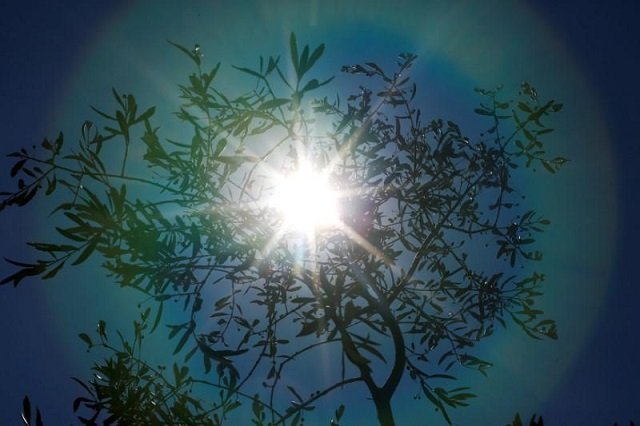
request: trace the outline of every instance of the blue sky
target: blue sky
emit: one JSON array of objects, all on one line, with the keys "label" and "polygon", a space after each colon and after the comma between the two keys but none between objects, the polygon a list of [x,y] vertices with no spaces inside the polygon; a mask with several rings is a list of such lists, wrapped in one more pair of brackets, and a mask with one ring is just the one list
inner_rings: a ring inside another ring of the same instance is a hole
[{"label": "blue sky", "polygon": [[[253,8],[234,7],[230,2],[187,2],[179,7],[159,2],[68,2],[65,9],[51,1],[10,1],[2,5],[0,49],[0,131],[4,153],[40,142],[43,136],[55,137],[59,129],[76,136],[81,123],[92,114],[88,105],[108,105],[111,86],[136,93],[139,100],[154,103],[168,115],[176,98],[175,84],[183,79],[188,68],[164,41],[168,38],[185,44],[200,43],[207,58],[229,64],[252,64],[258,54],[284,53],[286,37],[291,30],[310,43],[327,43],[323,71],[336,72],[342,63],[360,60],[387,61],[400,51],[414,50],[421,58],[414,78],[422,82],[429,99],[427,112],[464,119],[463,111],[474,104],[473,87],[501,84],[517,88],[521,80],[533,80],[545,92],[565,103],[565,115],[555,124],[561,135],[553,149],[572,159],[563,174],[530,190],[554,224],[544,242],[549,286],[544,304],[560,323],[560,341],[538,343],[521,337],[513,327],[488,344],[487,353],[497,358],[491,381],[468,376],[480,396],[469,409],[453,411],[454,422],[461,424],[504,424],[515,411],[543,414],[549,424],[610,424],[640,419],[637,352],[640,342],[636,302],[640,297],[636,267],[639,207],[639,172],[638,113],[640,62],[636,45],[640,37],[634,20],[640,9],[634,2],[509,2],[505,1],[448,3],[403,1],[392,7],[382,2],[309,2],[309,6],[293,7],[293,2],[253,3]],[[124,316],[132,310],[123,299],[106,292],[110,285],[87,270],[50,282],[26,282],[18,288],[0,287],[0,424],[13,424],[25,393],[41,407],[48,424],[72,423],[71,402],[79,390],[68,377],[86,377],[90,360],[76,334],[91,329],[98,318]],[[48,218],[37,211],[3,210],[0,223],[3,257],[30,256],[23,243],[45,233]],[[0,177],[1,189],[7,188],[9,160],[2,160]],[[0,265],[3,277],[12,270],[7,264]]]}]

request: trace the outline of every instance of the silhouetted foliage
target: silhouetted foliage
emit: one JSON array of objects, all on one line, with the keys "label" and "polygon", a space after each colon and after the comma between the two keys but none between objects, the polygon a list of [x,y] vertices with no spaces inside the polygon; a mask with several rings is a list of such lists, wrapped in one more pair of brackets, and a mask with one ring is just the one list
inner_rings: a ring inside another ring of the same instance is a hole
[{"label": "silhouetted foliage", "polygon": [[[535,413],[531,418],[529,424],[529,426],[544,426],[544,424],[542,416],[541,415],[538,419]],[[523,426],[523,424],[520,416],[518,412],[510,424],[506,425],[509,426]]]},{"label": "silhouetted foliage", "polygon": [[31,404],[29,398],[25,396],[23,400],[23,407],[21,415],[22,426],[42,426],[43,422],[40,410],[36,407],[36,415],[34,420],[32,423],[32,413]]},{"label": "silhouetted foliage", "polygon": [[[544,120],[563,106],[552,100],[542,102],[533,86],[523,82],[517,101],[503,101],[500,89],[477,91],[483,101],[475,111],[487,129],[475,138],[465,134],[456,122],[422,117],[410,72],[416,55],[401,54],[392,73],[372,62],[342,67],[354,80],[355,93],[332,98],[324,93],[332,79],[311,78],[310,71],[323,54],[324,46],[300,49],[292,34],[287,65],[281,57],[260,58],[257,68],[233,67],[251,81],[251,89],[238,96],[215,84],[220,65],[206,69],[198,46],[191,50],[175,44],[193,63],[195,70],[179,88],[182,103],[175,115],[185,128],[180,139],[163,139],[154,119],[155,108],[140,109],[133,95],[112,91],[117,107],[113,113],[95,109],[104,126],[85,121],[77,146],[63,150],[64,136],[44,141],[39,149],[10,153],[17,161],[10,171],[18,187],[3,194],[1,208],[27,205],[40,191],[52,197],[59,241],[28,243],[43,255],[36,262],[8,261],[19,268],[0,283],[17,285],[27,277],[53,278],[64,266],[78,266],[94,255],[101,258],[104,271],[120,286],[138,290],[145,296],[131,341],[118,332],[115,340],[101,321],[96,335],[79,334],[89,347],[106,351],[108,357],[94,366],[94,379],[78,381],[87,393],[73,403],[83,424],[222,424],[243,406],[257,425],[298,425],[319,399],[347,387],[364,386],[374,402],[381,425],[394,425],[391,399],[400,385],[416,387],[416,399],[426,398],[450,424],[448,409],[467,405],[474,394],[465,386],[455,385],[454,366],[475,369],[484,375],[492,363],[473,354],[476,343],[511,321],[533,338],[557,338],[555,322],[534,305],[545,277],[536,271],[522,276],[518,269],[543,257],[535,247],[535,235],[550,223],[527,205],[519,188],[526,169],[539,167],[554,174],[567,160],[546,155],[543,138],[552,131]],[[331,183],[340,194],[342,226],[322,230],[310,239],[282,228],[282,215],[267,203],[278,174],[286,175],[305,162],[329,173]],[[175,342],[172,367],[152,366],[143,357],[142,339],[161,325],[168,327],[168,338]],[[312,362],[315,351],[332,357],[331,383],[295,384],[291,379],[299,363]],[[165,313],[171,301],[181,301],[183,320],[165,325]],[[346,402],[326,421],[337,426],[344,414]],[[195,371],[190,360],[200,357],[204,371]]]}]

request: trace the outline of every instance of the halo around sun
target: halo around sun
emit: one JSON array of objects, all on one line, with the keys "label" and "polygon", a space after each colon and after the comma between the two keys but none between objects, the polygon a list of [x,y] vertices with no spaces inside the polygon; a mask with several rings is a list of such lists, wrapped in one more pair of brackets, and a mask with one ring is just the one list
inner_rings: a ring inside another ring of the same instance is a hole
[{"label": "halo around sun", "polygon": [[[87,109],[79,109],[77,99],[103,99],[104,89],[120,83],[135,88],[149,99],[159,98],[166,104],[175,101],[175,82],[183,77],[183,69],[168,58],[166,45],[148,41],[170,39],[215,43],[211,57],[226,64],[253,64],[257,54],[278,52],[291,29],[304,28],[305,33],[327,43],[327,52],[334,53],[332,66],[338,67],[350,61],[392,58],[400,48],[418,53],[429,68],[419,76],[428,89],[427,103],[438,108],[456,104],[456,94],[468,95],[468,89],[530,76],[561,99],[574,99],[570,122],[581,123],[559,137],[584,167],[572,168],[569,181],[573,188],[591,188],[587,197],[581,191],[561,191],[554,186],[525,183],[542,211],[548,211],[558,229],[546,238],[551,250],[549,272],[568,285],[551,286],[545,297],[573,334],[573,339],[564,339],[562,363],[545,347],[536,348],[532,358],[541,368],[524,368],[517,362],[524,355],[531,356],[532,348],[508,334],[493,341],[486,350],[492,353],[510,353],[506,363],[498,363],[491,377],[492,391],[483,396],[487,404],[475,404],[459,421],[510,410],[519,401],[530,401],[533,393],[539,401],[552,397],[578,355],[588,354],[587,341],[603,302],[613,257],[601,254],[615,252],[615,208],[599,209],[592,206],[616,206],[615,191],[610,191],[615,174],[610,140],[594,89],[550,23],[539,17],[527,2],[505,2],[505,7],[489,11],[482,3],[465,2],[465,7],[452,8],[434,1],[410,1],[401,9],[388,2],[364,9],[359,2],[347,1],[340,8],[318,7],[318,2],[283,2],[264,3],[221,2],[210,7],[186,8],[177,2],[164,8],[153,8],[153,1],[130,2],[101,26],[94,39],[87,39],[83,57],[78,57],[75,71],[59,90],[59,100],[51,102],[49,124],[53,129],[76,128],[78,115],[84,117]],[[349,197],[328,187],[330,204],[322,202],[324,192],[313,189],[331,182],[325,177],[311,185],[295,184],[297,172],[277,178],[268,205],[280,218],[283,232],[313,235],[332,222],[314,206],[330,205],[345,208]],[[77,300],[100,300],[93,313],[106,318],[128,306],[130,295],[112,286],[63,287],[59,285],[43,287],[43,301],[60,342],[76,339]],[[582,306],[589,306],[589,315],[576,315],[562,303],[570,298],[577,285],[588,290]],[[515,374],[526,385],[505,400],[504,393],[492,390],[509,388]],[[336,226],[361,245],[367,242],[349,229],[350,221]],[[405,420],[415,416],[409,391],[398,400],[406,401]],[[532,378],[525,370],[538,371],[545,366],[551,366],[554,373]],[[468,384],[479,389],[488,387],[483,375]],[[478,27],[497,24],[502,30],[477,33]],[[68,358],[74,362],[86,362],[71,351]],[[145,37],[127,37],[144,27]],[[576,273],[575,262],[591,266]],[[44,222],[34,223],[36,231],[44,232]],[[522,28],[531,28],[537,35],[532,39]],[[110,65],[124,63],[133,65],[119,69]],[[78,280],[71,279],[57,284],[69,285]],[[434,413],[424,411],[425,423]],[[561,65],[560,73],[548,63]],[[601,250],[583,250],[596,245]],[[153,19],[149,19],[149,10],[154,10]],[[448,92],[452,87],[461,92]],[[324,175],[308,170],[311,175]]]}]

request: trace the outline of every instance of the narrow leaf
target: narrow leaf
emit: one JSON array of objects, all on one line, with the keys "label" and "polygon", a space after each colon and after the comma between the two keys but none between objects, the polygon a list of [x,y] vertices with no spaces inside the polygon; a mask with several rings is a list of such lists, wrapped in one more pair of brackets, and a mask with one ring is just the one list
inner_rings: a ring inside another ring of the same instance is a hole
[{"label": "narrow leaf", "polygon": [[188,340],[195,328],[195,322],[191,321],[187,329],[182,336],[175,349],[173,353],[173,354],[177,354],[184,346]]},{"label": "narrow leaf", "polygon": [[96,247],[99,242],[99,239],[100,238],[96,237],[89,241],[89,242],[85,247],[84,249],[78,257],[72,264],[73,266],[80,264],[86,260],[94,251]]},{"label": "narrow leaf", "polygon": [[24,165],[26,161],[26,159],[22,159],[15,163],[13,167],[12,167],[10,171],[10,175],[11,177],[15,177],[20,170]]},{"label": "narrow leaf", "polygon": [[273,99],[266,101],[259,106],[258,109],[263,111],[266,110],[270,110],[281,106],[286,104],[290,102],[290,99],[278,98],[277,99]]},{"label": "narrow leaf", "polygon": [[90,347],[94,346],[93,345],[91,338],[85,333],[81,333],[78,335],[80,339],[81,339]]},{"label": "narrow leaf", "polygon": [[299,68],[298,55],[296,38],[294,33],[293,32],[290,34],[290,38],[289,42],[290,46],[290,51],[292,63],[297,76],[299,73]]}]

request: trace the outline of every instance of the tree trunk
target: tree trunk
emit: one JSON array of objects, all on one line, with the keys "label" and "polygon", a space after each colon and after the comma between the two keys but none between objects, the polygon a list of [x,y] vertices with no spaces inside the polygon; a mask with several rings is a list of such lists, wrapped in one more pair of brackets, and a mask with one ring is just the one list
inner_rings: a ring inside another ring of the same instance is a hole
[{"label": "tree trunk", "polygon": [[390,395],[380,395],[374,398],[374,402],[376,406],[377,415],[379,420],[380,426],[395,426],[395,422],[393,417],[393,413],[391,407]]}]

